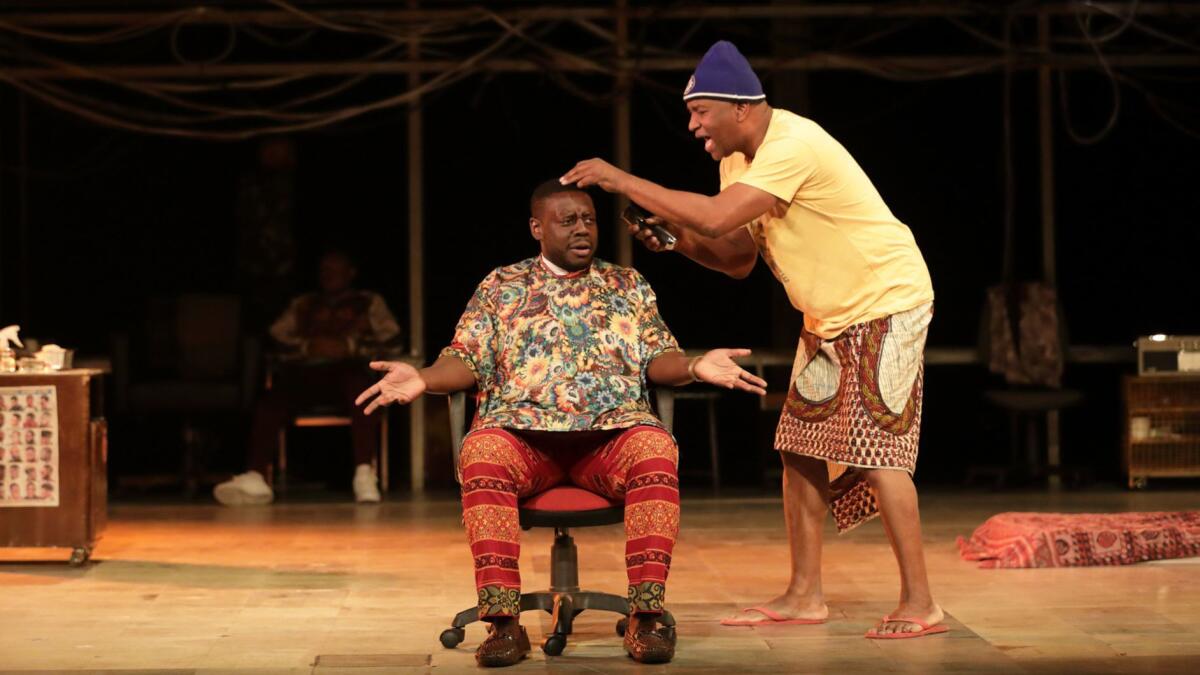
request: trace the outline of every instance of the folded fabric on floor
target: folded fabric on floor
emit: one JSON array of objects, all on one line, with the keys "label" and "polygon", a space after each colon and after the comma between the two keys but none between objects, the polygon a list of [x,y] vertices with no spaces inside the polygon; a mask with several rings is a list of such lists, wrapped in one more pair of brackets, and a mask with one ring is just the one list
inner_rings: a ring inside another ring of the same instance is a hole
[{"label": "folded fabric on floor", "polygon": [[1003,513],[989,518],[967,540],[960,536],[957,541],[963,560],[978,562],[980,568],[1030,568],[1123,565],[1147,561],[1200,556],[1200,511],[1101,514]]}]

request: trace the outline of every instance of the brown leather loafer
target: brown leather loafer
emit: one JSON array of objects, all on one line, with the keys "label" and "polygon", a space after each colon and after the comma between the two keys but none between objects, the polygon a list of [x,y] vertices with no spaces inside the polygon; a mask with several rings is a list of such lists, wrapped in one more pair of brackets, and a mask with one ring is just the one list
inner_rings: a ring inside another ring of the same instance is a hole
[{"label": "brown leather loafer", "polygon": [[636,620],[631,619],[626,630],[624,641],[624,647],[630,657],[638,663],[649,664],[666,663],[672,660],[675,652],[676,639],[674,628],[665,626],[654,629],[638,629]]},{"label": "brown leather loafer", "polygon": [[489,636],[478,647],[476,653],[476,662],[483,667],[504,667],[514,665],[529,655],[531,647],[525,627],[519,627],[519,634],[497,631],[494,626],[489,626]]}]

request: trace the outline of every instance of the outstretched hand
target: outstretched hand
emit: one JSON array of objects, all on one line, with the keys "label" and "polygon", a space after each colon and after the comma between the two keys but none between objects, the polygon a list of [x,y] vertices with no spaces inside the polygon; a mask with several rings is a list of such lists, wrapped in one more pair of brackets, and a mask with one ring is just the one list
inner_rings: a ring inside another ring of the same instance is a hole
[{"label": "outstretched hand", "polygon": [[695,377],[700,380],[723,388],[738,389],[760,395],[766,395],[766,381],[743,369],[735,362],[733,358],[749,356],[752,350],[747,349],[734,349],[721,348],[711,350],[702,356],[696,363],[693,370]]},{"label": "outstretched hand", "polygon": [[368,416],[380,407],[395,403],[408,404],[423,394],[427,386],[417,369],[406,363],[398,362],[375,361],[370,363],[371,369],[385,373],[381,380],[365,390],[356,398],[355,405],[362,405],[369,401],[363,412]]}]

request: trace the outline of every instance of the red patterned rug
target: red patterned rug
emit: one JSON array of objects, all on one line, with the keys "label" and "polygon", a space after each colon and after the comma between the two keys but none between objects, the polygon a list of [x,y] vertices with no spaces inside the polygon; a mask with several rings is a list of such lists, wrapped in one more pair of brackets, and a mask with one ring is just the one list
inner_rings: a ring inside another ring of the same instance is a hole
[{"label": "red patterned rug", "polygon": [[1145,561],[1200,556],[1200,511],[1103,514],[1004,513],[991,517],[967,539],[960,536],[957,540],[963,560],[977,561],[982,568],[1029,568],[1122,565]]}]

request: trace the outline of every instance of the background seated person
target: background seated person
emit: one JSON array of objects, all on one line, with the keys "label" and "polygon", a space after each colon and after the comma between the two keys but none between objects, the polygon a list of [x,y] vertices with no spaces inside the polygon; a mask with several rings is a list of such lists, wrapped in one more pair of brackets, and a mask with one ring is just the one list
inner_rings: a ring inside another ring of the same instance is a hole
[{"label": "background seated person", "polygon": [[388,344],[395,344],[401,330],[381,295],[352,287],[358,271],[346,253],[332,250],[321,257],[319,265],[320,290],[294,298],[287,309],[270,328],[271,337],[290,352],[283,354],[273,374],[271,386],[255,404],[248,446],[247,471],[214,487],[214,497],[222,504],[233,506],[271,503],[274,495],[266,477],[270,475],[278,449],[279,433],[298,413],[320,406],[335,409],[351,416],[352,445],[356,467],[352,483],[357,502],[379,502],[380,496],[374,459],[379,445],[380,420],[359,414],[352,404],[356,394],[373,380],[361,357],[377,356]]}]

